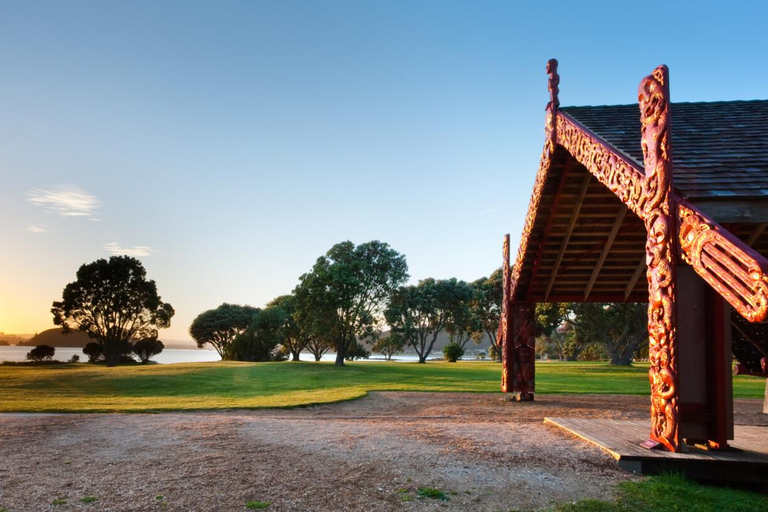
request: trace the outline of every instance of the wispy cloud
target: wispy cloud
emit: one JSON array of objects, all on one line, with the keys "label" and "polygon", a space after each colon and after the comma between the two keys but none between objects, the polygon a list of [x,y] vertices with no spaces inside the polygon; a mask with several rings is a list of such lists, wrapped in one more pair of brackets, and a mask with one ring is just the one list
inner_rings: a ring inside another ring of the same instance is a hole
[{"label": "wispy cloud", "polygon": [[125,255],[133,257],[138,257],[149,256],[154,250],[149,247],[145,246],[121,247],[117,242],[112,242],[105,244],[105,248],[113,255]]},{"label": "wispy cloud", "polygon": [[77,188],[60,188],[56,190],[34,190],[28,194],[28,200],[32,203],[43,207],[61,216],[81,216],[90,217],[95,211],[99,205],[97,198]]},{"label": "wispy cloud", "polygon": [[26,230],[32,233],[43,233],[48,231],[46,227],[41,225],[29,225]]}]

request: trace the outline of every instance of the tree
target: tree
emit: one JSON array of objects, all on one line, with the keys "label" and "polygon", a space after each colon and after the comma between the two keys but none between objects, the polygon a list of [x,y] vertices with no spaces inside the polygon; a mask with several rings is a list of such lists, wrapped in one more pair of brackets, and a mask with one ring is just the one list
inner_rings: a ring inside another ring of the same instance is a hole
[{"label": "tree", "polygon": [[580,336],[602,345],[610,356],[610,363],[614,365],[630,365],[634,354],[642,344],[648,340],[647,323],[647,305],[640,303],[574,303],[571,308],[573,313],[572,321],[577,332]]},{"label": "tree", "polygon": [[280,307],[285,313],[285,323],[283,327],[282,340],[282,345],[291,355],[293,361],[299,361],[301,352],[306,349],[311,340],[311,335],[301,327],[296,318],[296,296],[292,294],[280,296],[272,300],[267,306],[270,307]]},{"label": "tree", "polygon": [[471,305],[475,295],[475,291],[472,286],[463,281],[457,281],[454,292],[454,298],[451,305],[449,317],[444,329],[449,333],[451,341],[459,345],[464,350],[467,342],[471,339],[478,345],[482,340],[483,332],[483,328],[481,320]]},{"label": "tree", "polygon": [[301,324],[309,327],[308,331],[317,336],[327,337],[336,351],[336,365],[343,366],[348,351],[358,342],[375,336],[385,301],[392,291],[408,279],[406,258],[389,247],[385,242],[373,241],[356,246],[351,242],[347,241],[335,245],[323,256],[319,258],[309,273],[302,275],[295,291],[297,299],[297,313]]},{"label": "tree", "polygon": [[399,335],[391,333],[387,336],[382,336],[376,341],[372,347],[372,351],[381,354],[385,356],[386,361],[390,361],[394,355],[402,351],[404,346],[404,339]]},{"label": "tree", "polygon": [[320,336],[310,335],[309,337],[309,341],[306,348],[313,356],[316,362],[321,360],[322,356],[332,348],[332,343],[327,339]]},{"label": "tree", "polygon": [[38,362],[47,361],[51,361],[55,353],[55,348],[51,346],[47,345],[39,345],[29,351],[26,355],[26,359],[30,361]]},{"label": "tree", "polygon": [[465,352],[462,346],[458,343],[453,342],[445,345],[443,349],[444,358],[446,361],[455,363],[463,356]]},{"label": "tree", "polygon": [[275,350],[282,340],[282,332],[286,319],[286,314],[284,310],[273,306],[260,311],[253,319],[252,323],[244,332],[240,334],[226,347],[225,357],[230,360],[259,362],[275,360]]},{"label": "tree", "polygon": [[65,334],[75,329],[83,331],[102,346],[108,366],[117,366],[123,351],[134,342],[144,338],[157,337],[157,329],[168,327],[175,312],[171,305],[163,302],[158,294],[155,280],[146,280],[146,271],[139,260],[128,256],[113,256],[108,260],[100,259],[92,263],[81,266],[77,273],[77,279],[64,288],[62,301],[54,302],[51,311],[54,318],[54,324],[62,327]]},{"label": "tree", "polygon": [[403,286],[392,293],[390,298],[389,305],[385,313],[385,317],[393,333],[402,337],[406,344],[412,347],[419,356],[419,363],[425,363],[434,346],[436,340],[439,334],[445,327],[449,320],[457,302],[463,295],[464,291],[456,279],[442,280],[437,281],[431,277],[420,281],[417,285]]},{"label": "tree", "polygon": [[[501,313],[503,296],[503,276],[502,269],[500,268],[492,273],[490,277],[476,280],[471,285],[474,290],[474,295],[471,305],[472,310],[481,323],[482,329],[489,338],[491,347],[488,351],[492,354],[501,354],[500,348],[496,337],[501,317]],[[500,358],[493,360],[500,360]]]},{"label": "tree", "polygon": [[196,317],[189,328],[190,335],[197,343],[198,347],[202,348],[206,343],[210,343],[222,358],[225,359],[227,348],[237,336],[245,332],[253,322],[254,318],[260,309],[245,305],[238,305],[223,303],[217,308],[203,312]]},{"label": "tree", "polygon": [[155,338],[145,338],[134,343],[132,351],[139,359],[143,363],[147,363],[152,357],[161,353],[164,349],[164,344],[159,340]]},{"label": "tree", "polygon": [[359,359],[367,359],[370,357],[371,353],[364,344],[356,342],[353,346],[349,348],[345,357],[346,361],[353,361]]}]

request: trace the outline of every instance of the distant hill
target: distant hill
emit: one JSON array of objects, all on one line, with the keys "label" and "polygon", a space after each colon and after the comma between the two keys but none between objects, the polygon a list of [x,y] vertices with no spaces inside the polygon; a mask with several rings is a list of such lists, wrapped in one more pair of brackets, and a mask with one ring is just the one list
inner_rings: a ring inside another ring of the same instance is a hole
[{"label": "distant hill", "polygon": [[0,346],[7,346],[11,344],[7,341],[3,339],[0,339]]},{"label": "distant hill", "polygon": [[83,347],[91,340],[86,333],[79,331],[72,331],[66,335],[62,334],[62,329],[58,328],[52,328],[39,333],[30,339],[19,344],[19,346],[28,346],[47,345],[55,347],[74,347],[78,348]]}]

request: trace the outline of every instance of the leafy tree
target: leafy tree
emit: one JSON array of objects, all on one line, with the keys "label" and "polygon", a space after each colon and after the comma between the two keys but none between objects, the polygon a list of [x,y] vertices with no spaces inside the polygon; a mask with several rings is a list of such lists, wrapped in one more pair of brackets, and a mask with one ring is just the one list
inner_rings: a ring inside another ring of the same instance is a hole
[{"label": "leafy tree", "polygon": [[573,315],[572,321],[577,332],[584,337],[602,345],[609,354],[611,365],[630,365],[634,354],[642,344],[648,342],[647,321],[647,305],[640,303],[574,303],[571,308]]},{"label": "leafy tree", "polygon": [[313,356],[316,362],[321,360],[322,356],[332,348],[332,344],[331,341],[321,335],[309,334],[309,340],[306,348]]},{"label": "leafy tree", "polygon": [[30,361],[38,362],[47,361],[51,361],[55,353],[55,348],[51,346],[47,345],[39,345],[29,351],[26,355],[26,359]]},{"label": "leafy tree", "polygon": [[292,294],[280,296],[272,300],[267,306],[270,307],[280,307],[285,313],[285,323],[283,328],[281,345],[290,353],[293,361],[299,361],[301,352],[306,349],[311,340],[311,334],[302,328],[296,318],[296,296]]},{"label": "leafy tree", "polygon": [[400,335],[391,333],[387,336],[380,337],[372,347],[372,351],[384,355],[386,360],[390,361],[394,355],[402,351],[404,347],[404,340]]},{"label": "leafy tree", "polygon": [[196,317],[189,328],[190,335],[197,343],[198,347],[202,348],[206,343],[210,343],[222,358],[225,359],[227,348],[237,336],[243,333],[249,328],[260,309],[245,305],[238,305],[223,303],[217,308],[203,312]]},{"label": "leafy tree", "polygon": [[89,362],[93,363],[103,361],[104,359],[104,351],[102,345],[96,342],[90,342],[85,345],[82,351],[88,358]]},{"label": "leafy tree", "polygon": [[168,328],[175,311],[170,304],[161,301],[155,281],[146,279],[146,271],[139,260],[128,256],[113,256],[108,260],[100,259],[92,263],[81,266],[77,273],[77,280],[67,285],[63,292],[63,300],[54,302],[51,311],[54,318],[54,324],[62,327],[65,334],[75,329],[83,331],[103,347],[107,366],[116,366],[127,346],[137,340],[157,336],[157,328]]},{"label": "leafy tree", "polygon": [[[498,346],[497,335],[498,327],[500,322],[503,297],[503,276],[502,269],[500,268],[492,273],[490,277],[476,280],[471,285],[474,290],[474,295],[471,305],[471,309],[478,319],[481,325],[483,330],[490,340],[491,348],[489,351],[492,354],[500,354],[500,347]],[[500,357],[496,358],[490,356],[495,360],[500,360]]]},{"label": "leafy tree", "polygon": [[464,350],[467,342],[471,339],[478,345],[482,340],[483,332],[482,321],[475,311],[472,307],[472,303],[475,296],[475,291],[472,286],[463,281],[457,281],[455,286],[454,299],[451,308],[450,314],[445,326],[445,330],[449,333],[451,341],[459,345]]},{"label": "leafy tree", "polygon": [[564,320],[558,328],[549,335],[548,339],[557,352],[559,359],[569,361],[574,361],[578,360],[581,354],[591,346],[594,345],[594,341],[586,336],[582,329],[577,331],[570,320]]},{"label": "leafy tree", "polygon": [[389,305],[385,313],[385,317],[393,333],[402,337],[406,345],[413,347],[419,356],[419,363],[425,363],[434,346],[436,339],[449,321],[458,301],[462,300],[464,296],[463,288],[456,279],[442,280],[437,281],[431,277],[420,281],[417,285],[403,286],[392,293],[390,298]]},{"label": "leafy tree", "polygon": [[145,338],[134,343],[132,349],[133,353],[137,356],[142,363],[147,363],[152,357],[161,353],[164,349],[164,344],[156,338]]},{"label": "leafy tree", "polygon": [[458,343],[453,342],[445,345],[443,351],[444,359],[449,362],[456,362],[463,356],[465,352],[463,347]]},{"label": "leafy tree", "polygon": [[226,359],[242,361],[270,361],[276,358],[274,352],[282,340],[282,330],[286,320],[286,314],[283,309],[272,306],[261,311],[254,317],[250,326],[242,333],[237,336],[227,347],[225,354]]},{"label": "leafy tree", "polygon": [[351,242],[347,241],[335,245],[323,256],[319,258],[309,273],[302,275],[295,291],[297,299],[297,313],[300,324],[307,327],[311,334],[329,339],[336,351],[336,365],[343,366],[348,352],[355,347],[356,343],[375,336],[385,301],[391,292],[408,278],[407,264],[404,256],[391,249],[388,244],[377,241],[373,241],[356,246]]}]

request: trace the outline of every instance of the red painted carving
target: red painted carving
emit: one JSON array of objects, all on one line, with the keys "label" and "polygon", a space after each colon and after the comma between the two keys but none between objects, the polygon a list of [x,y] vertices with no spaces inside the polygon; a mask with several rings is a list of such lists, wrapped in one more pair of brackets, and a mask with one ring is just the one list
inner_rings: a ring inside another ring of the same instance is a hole
[{"label": "red painted carving", "polygon": [[675,261],[677,251],[676,222],[677,218],[675,199],[672,190],[672,172],[669,130],[670,120],[668,71],[666,66],[660,66],[641,82],[638,93],[641,114],[642,140],[645,168],[645,176],[640,204],[647,233],[646,250],[647,276],[649,287],[649,301],[648,314],[650,378],[651,384],[651,438],[672,451],[679,451],[681,447],[678,436],[678,400],[676,346],[677,327],[675,296],[676,292]]},{"label": "red painted carving", "polygon": [[508,327],[510,324],[509,313],[510,315],[510,294],[511,290],[510,275],[510,234],[504,235],[503,248],[503,260],[502,271],[503,287],[502,310],[497,336],[497,345],[501,349],[502,367],[502,379],[501,388],[502,392],[508,392],[510,379],[509,377],[512,366],[510,349],[511,345],[508,341]]},{"label": "red painted carving", "polygon": [[760,322],[765,320],[768,313],[768,261],[744,243],[717,224],[709,219],[691,204],[681,201],[678,207],[680,227],[679,237],[682,259],[693,267],[697,273],[725,298],[742,316],[751,322]]},{"label": "red painted carving", "polygon": [[644,213],[641,206],[643,195],[644,176],[641,169],[633,162],[615,151],[605,142],[563,112],[559,112],[557,123],[557,142],[562,146],[594,176],[604,185],[608,188],[638,216],[644,219]]},{"label": "red painted carving", "polygon": [[511,307],[512,311],[512,331],[510,335],[514,353],[512,369],[512,391],[519,393],[520,400],[533,400],[533,394],[535,390],[535,303],[513,302]]},{"label": "red painted carving", "polygon": [[552,59],[548,61],[546,70],[549,76],[548,87],[550,94],[550,101],[547,105],[546,124],[546,139],[529,206],[514,266],[512,270],[510,298],[514,299],[526,251],[540,201],[545,181],[550,168],[551,158],[555,150],[555,143],[557,135],[556,123],[559,104],[559,76],[557,72],[557,59]]}]

